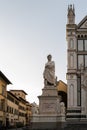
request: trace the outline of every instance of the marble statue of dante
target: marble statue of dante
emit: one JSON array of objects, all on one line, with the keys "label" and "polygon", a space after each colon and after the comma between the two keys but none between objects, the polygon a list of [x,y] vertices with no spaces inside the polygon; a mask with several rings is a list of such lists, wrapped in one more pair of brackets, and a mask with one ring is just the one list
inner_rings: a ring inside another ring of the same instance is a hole
[{"label": "marble statue of dante", "polygon": [[52,57],[53,56],[49,55],[47,57],[48,61],[45,65],[45,68],[43,74],[44,80],[44,84],[45,86],[50,85],[54,85],[55,87],[55,80],[56,82],[55,77],[55,65],[54,61],[51,61]]}]

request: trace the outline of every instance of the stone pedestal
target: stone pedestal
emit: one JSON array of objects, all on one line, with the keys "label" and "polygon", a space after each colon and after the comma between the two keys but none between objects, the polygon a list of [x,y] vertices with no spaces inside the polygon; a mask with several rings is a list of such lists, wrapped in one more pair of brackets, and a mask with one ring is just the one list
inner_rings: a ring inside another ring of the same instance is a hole
[{"label": "stone pedestal", "polygon": [[[32,120],[32,129],[54,129],[62,127],[62,126],[65,122],[65,113],[63,113],[63,109],[62,109],[61,108],[60,97],[59,98],[58,93],[56,87],[52,86],[46,86],[48,87],[44,87],[42,90],[42,95],[37,97],[39,98],[39,112],[38,114],[34,114]],[[62,110],[62,112],[61,114],[61,110]]]},{"label": "stone pedestal", "polygon": [[49,86],[43,89],[42,90],[42,95],[37,97],[39,98],[39,114],[42,114],[47,115],[48,114],[49,115],[56,114],[57,116],[58,112],[58,106],[60,105],[58,105],[60,101],[59,100],[58,94],[56,88],[53,86]]}]

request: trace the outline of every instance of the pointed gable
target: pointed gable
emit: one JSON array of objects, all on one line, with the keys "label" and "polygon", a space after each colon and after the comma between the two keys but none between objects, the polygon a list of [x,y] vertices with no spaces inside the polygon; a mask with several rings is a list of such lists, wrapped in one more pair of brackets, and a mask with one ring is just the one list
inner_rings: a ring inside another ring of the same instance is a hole
[{"label": "pointed gable", "polygon": [[86,15],[78,25],[77,28],[80,29],[87,29],[87,17]]}]

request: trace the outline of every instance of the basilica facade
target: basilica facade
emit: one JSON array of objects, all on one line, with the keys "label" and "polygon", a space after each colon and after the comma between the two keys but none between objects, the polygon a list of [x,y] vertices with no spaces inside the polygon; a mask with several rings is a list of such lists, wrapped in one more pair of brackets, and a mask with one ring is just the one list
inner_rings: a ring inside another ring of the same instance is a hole
[{"label": "basilica facade", "polygon": [[70,5],[68,8],[67,21],[66,30],[67,48],[67,87],[67,95],[68,93],[67,100],[67,116],[66,114],[67,120],[79,120],[77,119],[83,120],[87,119],[87,16],[85,16],[77,25],[75,22],[75,11],[74,6]]}]

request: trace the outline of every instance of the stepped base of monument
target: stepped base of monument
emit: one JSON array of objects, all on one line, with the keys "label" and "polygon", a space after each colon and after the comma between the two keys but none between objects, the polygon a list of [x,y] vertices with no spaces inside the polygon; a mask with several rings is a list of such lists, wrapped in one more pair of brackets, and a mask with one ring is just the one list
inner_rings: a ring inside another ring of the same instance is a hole
[{"label": "stepped base of monument", "polygon": [[65,123],[61,122],[42,122],[38,123],[33,123],[31,127],[32,130],[63,130],[65,127]]},{"label": "stepped base of monument", "polygon": [[50,114],[52,115],[47,114],[43,115],[45,114],[41,114],[39,115],[34,115],[32,119],[32,129],[35,130],[46,130],[44,129],[50,130],[54,130],[58,128],[64,128],[65,126],[64,127],[65,123],[65,115],[58,115]]},{"label": "stepped base of monument", "polygon": [[64,122],[34,122],[31,126],[31,130],[87,130],[87,121],[73,121],[67,122],[68,121]]}]

